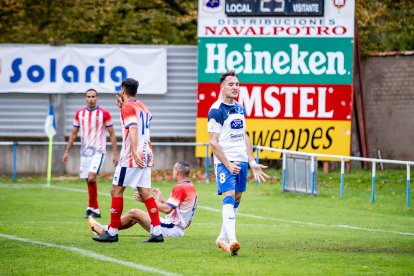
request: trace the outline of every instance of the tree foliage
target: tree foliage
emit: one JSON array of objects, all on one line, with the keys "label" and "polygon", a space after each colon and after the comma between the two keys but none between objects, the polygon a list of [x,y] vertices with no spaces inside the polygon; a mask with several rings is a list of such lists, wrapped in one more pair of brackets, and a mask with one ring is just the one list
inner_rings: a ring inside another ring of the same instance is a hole
[{"label": "tree foliage", "polygon": [[[197,45],[197,0],[60,0],[1,0],[0,5],[0,43],[48,43],[55,42],[70,43],[109,44],[154,44]],[[360,45],[362,53],[399,50],[414,50],[414,0],[358,0],[356,6],[356,13],[358,25]]]},{"label": "tree foliage", "polygon": [[392,51],[414,50],[414,1],[410,0],[384,0],[380,1],[364,0],[357,0],[356,13],[361,51],[364,54],[375,52]]},{"label": "tree foliage", "polygon": [[89,0],[2,0],[0,4],[0,43],[49,43],[53,41],[61,41],[65,43],[124,44],[197,44],[197,1],[191,0],[176,1],[172,0]]}]

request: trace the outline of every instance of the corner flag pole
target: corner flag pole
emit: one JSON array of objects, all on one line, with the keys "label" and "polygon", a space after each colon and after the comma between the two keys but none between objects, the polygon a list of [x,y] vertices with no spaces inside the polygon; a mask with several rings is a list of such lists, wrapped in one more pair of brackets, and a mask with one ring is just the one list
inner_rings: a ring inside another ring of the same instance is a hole
[{"label": "corner flag pole", "polygon": [[49,112],[46,118],[45,124],[44,127],[45,132],[49,139],[48,148],[48,157],[47,176],[47,186],[50,186],[51,182],[52,161],[53,137],[56,133],[56,126],[54,114],[54,109],[52,103],[49,108]]}]

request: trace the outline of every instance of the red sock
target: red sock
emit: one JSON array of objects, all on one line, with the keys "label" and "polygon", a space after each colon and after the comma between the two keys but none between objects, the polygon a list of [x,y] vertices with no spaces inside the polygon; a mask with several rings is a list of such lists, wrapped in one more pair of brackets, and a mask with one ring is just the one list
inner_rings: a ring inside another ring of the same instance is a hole
[{"label": "red sock", "polygon": [[89,203],[89,207],[96,209],[100,208],[99,207],[97,197],[97,184],[96,182],[88,181],[88,193]]},{"label": "red sock", "polygon": [[153,197],[149,197],[144,203],[145,204],[149,215],[151,220],[151,222],[154,227],[159,225],[161,224],[160,221],[158,209],[155,199]]},{"label": "red sock", "polygon": [[110,223],[109,227],[114,228],[120,228],[121,224],[121,218],[123,210],[123,197],[113,197],[112,199],[110,219]]}]

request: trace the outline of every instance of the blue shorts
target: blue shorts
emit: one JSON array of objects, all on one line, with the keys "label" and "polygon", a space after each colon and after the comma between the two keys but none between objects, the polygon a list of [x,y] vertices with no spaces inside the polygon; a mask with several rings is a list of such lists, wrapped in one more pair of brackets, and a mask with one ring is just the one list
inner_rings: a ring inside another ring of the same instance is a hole
[{"label": "blue shorts", "polygon": [[220,196],[224,192],[230,191],[231,190],[235,190],[235,192],[245,192],[246,190],[247,179],[248,169],[248,162],[241,162],[237,165],[242,168],[238,174],[231,174],[227,168],[222,163],[214,165],[215,170],[218,193]]}]

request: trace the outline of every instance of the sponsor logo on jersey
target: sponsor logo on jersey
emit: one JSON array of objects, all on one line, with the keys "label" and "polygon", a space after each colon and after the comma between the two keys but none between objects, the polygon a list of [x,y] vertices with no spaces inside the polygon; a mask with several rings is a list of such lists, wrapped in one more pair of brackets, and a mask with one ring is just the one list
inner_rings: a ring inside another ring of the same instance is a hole
[{"label": "sponsor logo on jersey", "polygon": [[231,129],[242,129],[243,127],[243,120],[239,119],[236,119],[232,121],[230,125],[231,127]]}]

